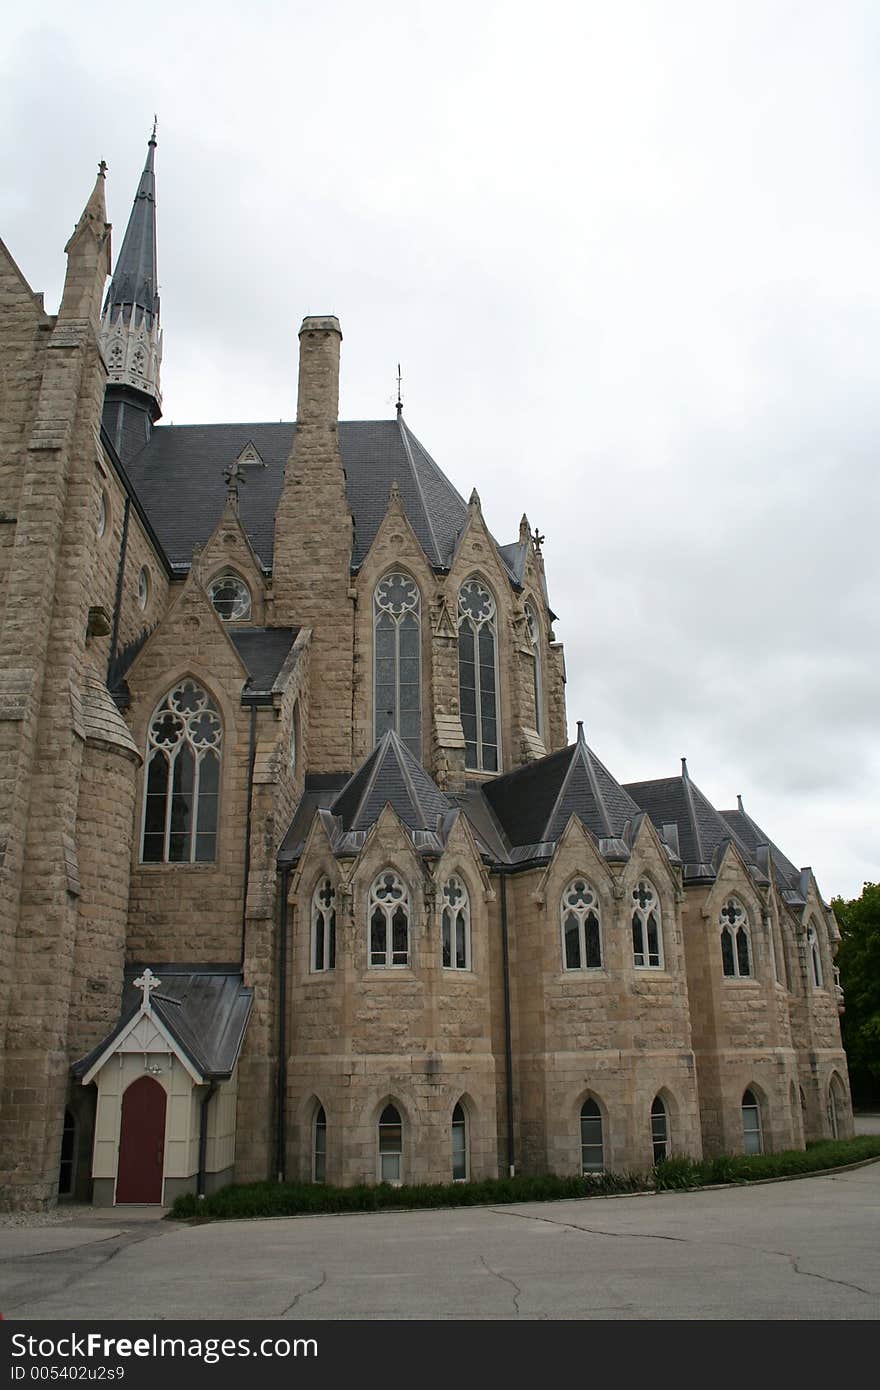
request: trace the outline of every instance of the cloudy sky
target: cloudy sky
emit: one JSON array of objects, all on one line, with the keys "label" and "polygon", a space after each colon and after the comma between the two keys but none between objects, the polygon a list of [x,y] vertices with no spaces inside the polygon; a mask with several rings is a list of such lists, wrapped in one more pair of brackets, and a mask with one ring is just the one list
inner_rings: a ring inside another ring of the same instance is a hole
[{"label": "cloudy sky", "polygon": [[513,540],[522,511],[543,531],[550,593],[567,657],[569,714],[620,781],[675,775],[685,753],[692,777],[719,809],[743,803],[796,864],[812,864],[825,895],[857,896],[864,879],[880,880],[880,321],[877,86],[880,79],[880,6],[870,0],[579,0],[469,0],[291,0],[250,5],[154,0],[145,8],[32,0],[5,15],[1,90],[0,233],[51,311],[59,304],[64,244],[104,157],[117,251],[131,205],[154,112],[158,112],[159,264],[165,336],[163,383],[166,422],[294,418],[298,326],[304,314],[336,312],[343,326],[342,418],[392,416],[398,360],[409,424],[465,496],[475,484],[496,537]]}]

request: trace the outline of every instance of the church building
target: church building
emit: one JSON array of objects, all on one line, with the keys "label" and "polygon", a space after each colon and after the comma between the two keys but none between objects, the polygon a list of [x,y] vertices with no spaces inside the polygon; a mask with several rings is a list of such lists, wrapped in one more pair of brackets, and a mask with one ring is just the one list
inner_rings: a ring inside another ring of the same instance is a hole
[{"label": "church building", "polygon": [[300,330],[297,417],[281,423],[162,425],[154,131],[120,253],[112,265],[103,168],[69,241],[61,308],[51,315],[0,244],[0,1203],[38,1210],[65,1196],[97,1203],[169,1203],[181,1192],[209,1193],[225,1183],[282,1178],[338,1184],[446,1182],[520,1173],[646,1172],[665,1156],[768,1151],[853,1132],[847,1070],[840,1039],[835,920],[809,868],[796,868],[742,805],[716,810],[683,765],[666,778],[621,785],[592,749],[580,724],[568,740],[563,649],[555,635],[540,538],[524,516],[516,537],[495,539],[475,489],[465,501],[404,419],[338,420],[341,324],[331,315],[305,317]]}]

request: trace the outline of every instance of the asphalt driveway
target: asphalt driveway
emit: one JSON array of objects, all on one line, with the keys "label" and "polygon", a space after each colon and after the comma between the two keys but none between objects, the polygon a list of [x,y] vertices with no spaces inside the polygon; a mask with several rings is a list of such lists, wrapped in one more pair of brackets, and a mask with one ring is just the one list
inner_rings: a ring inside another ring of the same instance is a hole
[{"label": "asphalt driveway", "polygon": [[394,1319],[874,1319],[880,1315],[880,1162],[835,1175],[738,1188],[447,1211],[326,1216],[189,1226],[156,1219],[155,1210],[117,1208],[101,1214],[83,1208],[65,1225],[0,1227],[0,1309],[7,1319]]}]

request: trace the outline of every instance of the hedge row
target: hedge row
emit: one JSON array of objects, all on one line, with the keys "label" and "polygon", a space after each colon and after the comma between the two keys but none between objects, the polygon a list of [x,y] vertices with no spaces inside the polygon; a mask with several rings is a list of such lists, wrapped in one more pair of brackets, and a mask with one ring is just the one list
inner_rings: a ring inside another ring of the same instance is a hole
[{"label": "hedge row", "polygon": [[848,1165],[880,1156],[880,1136],[860,1136],[850,1140],[813,1142],[805,1150],[795,1150],[749,1156],[741,1155],[721,1155],[714,1158],[696,1161],[686,1158],[672,1158],[656,1166],[653,1172],[655,1190],[681,1190],[716,1184],[745,1182],[792,1176]]},{"label": "hedge row", "polygon": [[880,1157],[880,1136],[864,1136],[845,1141],[821,1141],[805,1150],[752,1156],[726,1155],[699,1161],[676,1157],[659,1164],[647,1175],[605,1173],[580,1177],[539,1176],[496,1179],[470,1183],[431,1184],[394,1187],[387,1184],[340,1187],[308,1183],[261,1183],[227,1186],[202,1201],[190,1193],[177,1198],[170,1214],[173,1219],[213,1220],[404,1209],[435,1208],[546,1201],[647,1191],[682,1190],[720,1183],[739,1183],[818,1171]]}]

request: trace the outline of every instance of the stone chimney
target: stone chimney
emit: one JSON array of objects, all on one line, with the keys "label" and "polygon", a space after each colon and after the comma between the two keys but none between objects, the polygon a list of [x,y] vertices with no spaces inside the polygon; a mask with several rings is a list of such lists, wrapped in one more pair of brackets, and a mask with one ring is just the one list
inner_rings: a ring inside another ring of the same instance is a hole
[{"label": "stone chimney", "polygon": [[304,319],[299,334],[300,352],[297,419],[298,430],[326,427],[336,431],[338,411],[340,348],[342,334],[338,319],[334,316],[311,316]]},{"label": "stone chimney", "polygon": [[341,328],[334,316],[306,317],[301,327],[298,402],[296,431],[276,514],[273,577],[273,624],[311,627],[311,694],[308,739],[308,760],[311,771],[326,772],[352,769],[353,600],[349,592],[353,525],[345,490],[345,478],[338,437],[338,405]]}]

